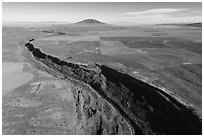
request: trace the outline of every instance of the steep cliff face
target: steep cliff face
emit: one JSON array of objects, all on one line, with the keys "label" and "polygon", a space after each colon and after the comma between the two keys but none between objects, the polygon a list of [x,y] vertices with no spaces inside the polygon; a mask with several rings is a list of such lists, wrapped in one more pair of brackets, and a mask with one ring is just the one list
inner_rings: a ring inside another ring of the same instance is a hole
[{"label": "steep cliff face", "polygon": [[93,88],[97,92],[106,100],[114,106],[126,120],[130,123],[134,130],[134,134],[202,134],[202,120],[196,115],[192,109],[176,100],[175,98],[169,95],[163,91],[143,82],[136,79],[127,74],[119,72],[116,70],[108,67],[104,65],[97,64],[90,70],[86,65],[82,65],[64,61],[50,55],[47,55],[41,52],[40,49],[36,48],[30,43],[24,44],[36,60],[42,63],[53,70],[61,74],[65,78],[72,78],[78,80],[87,84]]}]

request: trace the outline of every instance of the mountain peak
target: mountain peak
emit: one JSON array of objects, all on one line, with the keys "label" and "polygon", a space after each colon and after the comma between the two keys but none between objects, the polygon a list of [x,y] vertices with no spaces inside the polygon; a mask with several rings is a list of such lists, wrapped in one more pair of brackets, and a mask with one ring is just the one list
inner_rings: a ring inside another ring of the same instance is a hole
[{"label": "mountain peak", "polygon": [[84,20],[76,23],[83,24],[106,24],[104,23],[94,19],[86,19]]}]

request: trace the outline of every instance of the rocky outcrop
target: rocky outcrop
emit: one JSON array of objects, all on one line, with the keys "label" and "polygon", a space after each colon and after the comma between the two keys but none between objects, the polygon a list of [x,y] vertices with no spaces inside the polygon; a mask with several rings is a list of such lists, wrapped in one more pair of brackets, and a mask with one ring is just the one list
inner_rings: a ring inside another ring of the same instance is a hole
[{"label": "rocky outcrop", "polygon": [[[148,84],[134,78],[129,75],[108,67],[104,65],[96,64],[90,70],[87,66],[61,60],[56,57],[42,53],[39,49],[34,47],[31,43],[24,44],[32,54],[35,59],[55,71],[61,74],[65,78],[72,78],[80,81],[89,85],[106,100],[114,106],[126,120],[130,123],[134,130],[134,134],[202,134],[202,120],[195,114],[193,109],[186,106],[177,100],[172,96],[166,93],[160,89],[154,87]],[[101,133],[100,121],[98,127],[98,133]],[[94,110],[89,110],[89,115],[94,114]]]}]

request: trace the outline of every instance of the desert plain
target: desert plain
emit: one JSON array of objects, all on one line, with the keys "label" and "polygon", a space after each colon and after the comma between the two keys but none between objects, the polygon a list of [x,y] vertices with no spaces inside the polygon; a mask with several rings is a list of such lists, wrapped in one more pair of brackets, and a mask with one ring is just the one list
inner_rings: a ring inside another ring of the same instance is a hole
[{"label": "desert plain", "polygon": [[[72,24],[60,24],[44,25],[34,24],[26,26],[3,26],[2,66],[2,128],[3,134],[103,134],[201,134],[202,102],[202,27],[170,25],[125,26],[115,26],[90,19],[84,21]],[[179,120],[179,124],[174,122]]]}]

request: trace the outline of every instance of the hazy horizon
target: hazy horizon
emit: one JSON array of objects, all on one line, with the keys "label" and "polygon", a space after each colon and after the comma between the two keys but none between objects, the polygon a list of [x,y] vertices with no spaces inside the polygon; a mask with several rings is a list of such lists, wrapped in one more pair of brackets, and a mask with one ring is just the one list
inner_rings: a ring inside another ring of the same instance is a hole
[{"label": "hazy horizon", "polygon": [[187,23],[202,22],[202,2],[196,2],[192,3],[188,2],[183,3],[175,2],[168,3],[166,2],[156,2],[152,3],[148,2],[122,3],[107,2],[99,3],[88,2],[84,3],[83,2],[79,3],[49,2],[50,3],[44,2],[24,2],[18,3],[12,2],[6,3],[8,2],[3,2],[2,14],[2,23],[17,23],[21,22],[28,23],[30,22],[35,23],[51,22],[51,23],[55,22],[62,23],[60,22],[67,23],[74,23],[89,18],[98,20],[106,23],[115,24],[120,24],[125,25],[123,24],[131,25],[136,24],[134,25],[141,24],[151,24],[174,23]]}]

